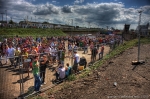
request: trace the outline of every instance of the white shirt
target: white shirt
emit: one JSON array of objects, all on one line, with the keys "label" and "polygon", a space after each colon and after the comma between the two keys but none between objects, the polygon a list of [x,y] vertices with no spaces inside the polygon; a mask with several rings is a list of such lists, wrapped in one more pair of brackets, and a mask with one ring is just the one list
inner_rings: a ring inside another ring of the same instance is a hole
[{"label": "white shirt", "polygon": [[55,56],[56,50],[55,48],[51,48],[51,55],[54,56]]},{"label": "white shirt", "polygon": [[50,53],[51,52],[51,48],[49,47],[47,47],[44,52],[46,53]]},{"label": "white shirt", "polygon": [[74,56],[75,57],[74,62],[77,61],[78,64],[80,60],[79,54],[76,53]]},{"label": "white shirt", "polygon": [[13,48],[8,48],[7,53],[8,51],[8,57],[14,57],[15,53],[15,49]]},{"label": "white shirt", "polygon": [[65,67],[61,67],[63,68],[58,68],[58,71],[57,71],[59,74],[59,78],[63,79],[64,77],[65,79]]}]

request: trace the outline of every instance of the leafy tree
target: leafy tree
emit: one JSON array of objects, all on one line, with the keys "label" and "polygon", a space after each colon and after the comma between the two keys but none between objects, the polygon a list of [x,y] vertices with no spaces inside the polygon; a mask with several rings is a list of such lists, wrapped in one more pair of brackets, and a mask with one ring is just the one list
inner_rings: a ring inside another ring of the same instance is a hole
[{"label": "leafy tree", "polygon": [[49,22],[44,21],[43,24],[48,24]]},{"label": "leafy tree", "polygon": [[13,20],[11,20],[10,19],[9,24],[14,24]]}]

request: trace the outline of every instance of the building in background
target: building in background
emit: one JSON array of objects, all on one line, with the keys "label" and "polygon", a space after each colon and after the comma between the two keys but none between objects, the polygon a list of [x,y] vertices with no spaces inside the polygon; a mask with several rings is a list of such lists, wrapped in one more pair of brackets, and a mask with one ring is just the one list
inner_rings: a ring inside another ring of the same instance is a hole
[{"label": "building in background", "polygon": [[145,24],[147,25],[143,25],[137,26],[136,33],[139,33],[140,31],[141,36],[149,36],[150,35],[149,32],[149,23]]}]

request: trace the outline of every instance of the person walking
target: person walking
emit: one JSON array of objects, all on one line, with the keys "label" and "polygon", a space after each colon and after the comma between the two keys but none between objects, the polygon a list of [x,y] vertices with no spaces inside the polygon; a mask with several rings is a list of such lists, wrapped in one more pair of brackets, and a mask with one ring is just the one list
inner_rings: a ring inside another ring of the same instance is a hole
[{"label": "person walking", "polygon": [[39,73],[40,68],[39,70],[40,64],[38,60],[39,59],[38,56],[34,56],[34,59],[32,63],[33,70],[32,70],[35,81],[34,82],[34,91],[39,91],[40,89],[41,84],[40,71]]}]

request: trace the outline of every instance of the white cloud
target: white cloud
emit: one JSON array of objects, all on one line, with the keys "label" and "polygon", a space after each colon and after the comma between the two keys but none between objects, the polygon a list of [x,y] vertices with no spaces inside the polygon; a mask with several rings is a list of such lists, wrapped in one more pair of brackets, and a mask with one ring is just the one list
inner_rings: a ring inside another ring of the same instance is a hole
[{"label": "white cloud", "polygon": [[75,4],[79,4],[84,2],[84,0],[75,0],[74,3]]}]

